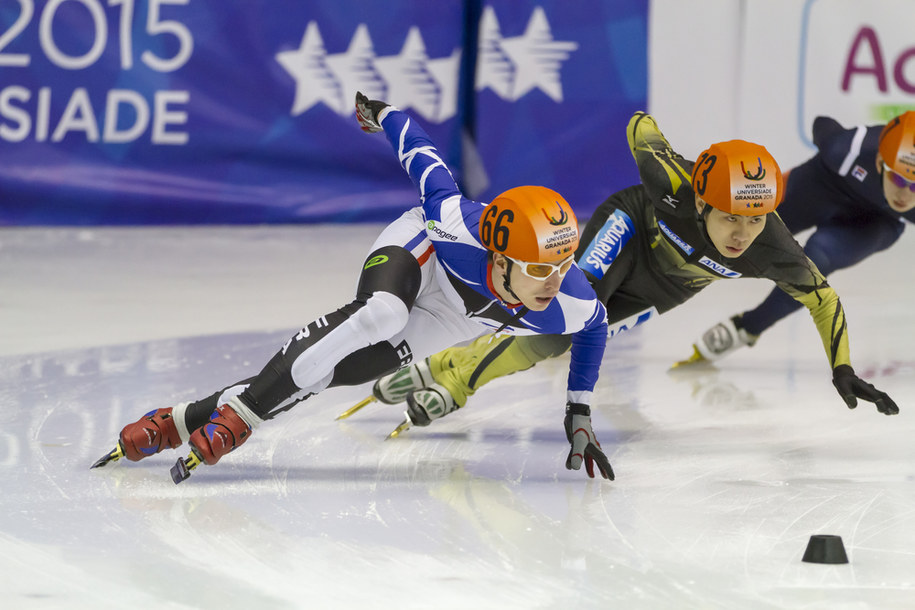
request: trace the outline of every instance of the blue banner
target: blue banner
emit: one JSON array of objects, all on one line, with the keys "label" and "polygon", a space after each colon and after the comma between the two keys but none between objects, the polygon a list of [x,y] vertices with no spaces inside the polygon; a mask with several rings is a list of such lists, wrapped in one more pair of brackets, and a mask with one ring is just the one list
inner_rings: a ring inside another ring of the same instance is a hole
[{"label": "blue banner", "polygon": [[564,195],[580,216],[587,216],[613,192],[638,183],[638,175],[624,132],[633,112],[647,109],[647,1],[623,0],[612,2],[597,0],[521,2],[514,0],[486,0],[480,20],[476,82],[476,140],[482,167],[487,171],[483,196],[484,201],[510,187],[533,181],[550,187]]},{"label": "blue banner", "polygon": [[[481,2],[470,0],[400,0],[381,3],[281,0],[259,3],[218,0],[0,0],[0,224],[167,224],[388,221],[417,203],[417,195],[384,137],[361,133],[352,114],[355,90],[405,109],[429,132],[467,193],[483,200],[511,185],[538,183],[558,189],[584,217],[611,191],[638,179],[622,133],[631,112],[645,107],[647,2]],[[500,70],[516,72],[507,82]]]}]

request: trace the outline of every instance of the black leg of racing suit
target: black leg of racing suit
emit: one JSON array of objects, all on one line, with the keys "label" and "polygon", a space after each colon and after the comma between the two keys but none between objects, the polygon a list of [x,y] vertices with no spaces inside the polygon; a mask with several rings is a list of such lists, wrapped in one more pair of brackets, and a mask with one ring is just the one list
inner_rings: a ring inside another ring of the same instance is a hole
[{"label": "black leg of racing suit", "polygon": [[[392,345],[387,339],[399,332],[405,326],[421,285],[421,270],[418,262],[408,250],[398,246],[385,246],[371,253],[363,267],[354,301],[310,323],[287,342],[258,375],[229,386],[248,385],[239,396],[241,401],[262,419],[269,419],[328,386],[353,385],[369,381],[408,363],[413,353],[407,345]],[[189,406],[184,417],[188,430],[193,431],[207,422],[222,394],[222,390]],[[332,363],[333,367],[328,374],[321,374]],[[318,388],[313,392],[306,391],[313,386]],[[328,384],[327,375],[333,375]]]}]

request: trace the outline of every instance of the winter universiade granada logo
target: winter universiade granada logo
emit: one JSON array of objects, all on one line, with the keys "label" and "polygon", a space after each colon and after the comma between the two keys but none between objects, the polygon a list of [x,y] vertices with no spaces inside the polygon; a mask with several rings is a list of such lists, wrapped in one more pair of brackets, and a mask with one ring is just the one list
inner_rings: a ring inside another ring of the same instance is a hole
[{"label": "winter universiade granada logo", "polygon": [[559,218],[554,218],[545,208],[541,208],[541,209],[549,224],[555,226],[560,226],[565,224],[568,220],[568,215],[561,205],[557,200],[556,204],[559,211]]},{"label": "winter universiade granada logo", "polygon": [[[298,117],[321,102],[342,116],[353,114],[352,91],[362,91],[371,99],[382,99],[402,109],[411,109],[425,119],[434,122],[443,122],[457,114],[457,93],[462,49],[456,47],[448,57],[433,59],[429,57],[419,27],[410,27],[399,55],[381,57],[376,55],[367,25],[359,24],[347,48],[343,53],[331,54],[327,52],[317,22],[309,21],[298,49],[278,52],[275,59],[295,80],[295,94],[290,114]],[[486,7],[481,16],[475,90],[490,89],[505,100],[515,101],[537,88],[557,103],[563,100],[560,66],[579,45],[575,41],[555,41],[543,7],[535,8],[521,37],[504,38],[493,7]]]},{"label": "winter universiade granada logo", "polygon": [[740,162],[740,166],[744,177],[749,180],[754,181],[760,181],[764,179],[766,175],[766,171],[762,165],[761,158],[757,157],[758,167],[755,173],[752,173],[748,170],[746,168],[743,161]]}]

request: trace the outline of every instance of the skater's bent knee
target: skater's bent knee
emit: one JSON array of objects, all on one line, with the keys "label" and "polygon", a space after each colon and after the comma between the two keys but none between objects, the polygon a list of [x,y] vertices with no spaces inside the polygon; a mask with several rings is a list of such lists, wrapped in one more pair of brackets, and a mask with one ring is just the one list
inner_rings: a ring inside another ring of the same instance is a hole
[{"label": "skater's bent knee", "polygon": [[354,321],[358,323],[364,335],[371,344],[387,339],[399,332],[406,326],[409,316],[409,310],[407,306],[401,299],[390,293],[380,291],[374,293],[359,310],[354,316]]},{"label": "skater's bent knee", "polygon": [[572,342],[571,335],[536,335],[534,336],[523,336],[516,339],[519,348],[525,356],[534,362],[538,362],[545,359],[557,357],[563,354],[570,349]]}]

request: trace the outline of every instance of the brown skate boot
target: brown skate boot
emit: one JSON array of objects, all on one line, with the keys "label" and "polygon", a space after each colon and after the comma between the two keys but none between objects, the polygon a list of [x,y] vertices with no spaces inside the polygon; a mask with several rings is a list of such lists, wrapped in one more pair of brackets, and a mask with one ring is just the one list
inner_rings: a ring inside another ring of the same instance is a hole
[{"label": "brown skate boot", "polygon": [[180,459],[171,470],[173,480],[176,484],[188,478],[192,470],[202,463],[209,465],[215,465],[221,458],[241,445],[250,437],[252,430],[251,426],[228,404],[221,404],[212,414],[209,422],[199,428],[192,433],[189,440],[191,452],[186,459]]},{"label": "brown skate boot", "polygon": [[167,448],[173,449],[179,447],[182,443],[173,416],[173,408],[165,408],[148,412],[135,422],[129,424],[122,429],[117,446],[110,452],[94,463],[90,468],[98,468],[123,457],[134,462],[158,453]]}]

